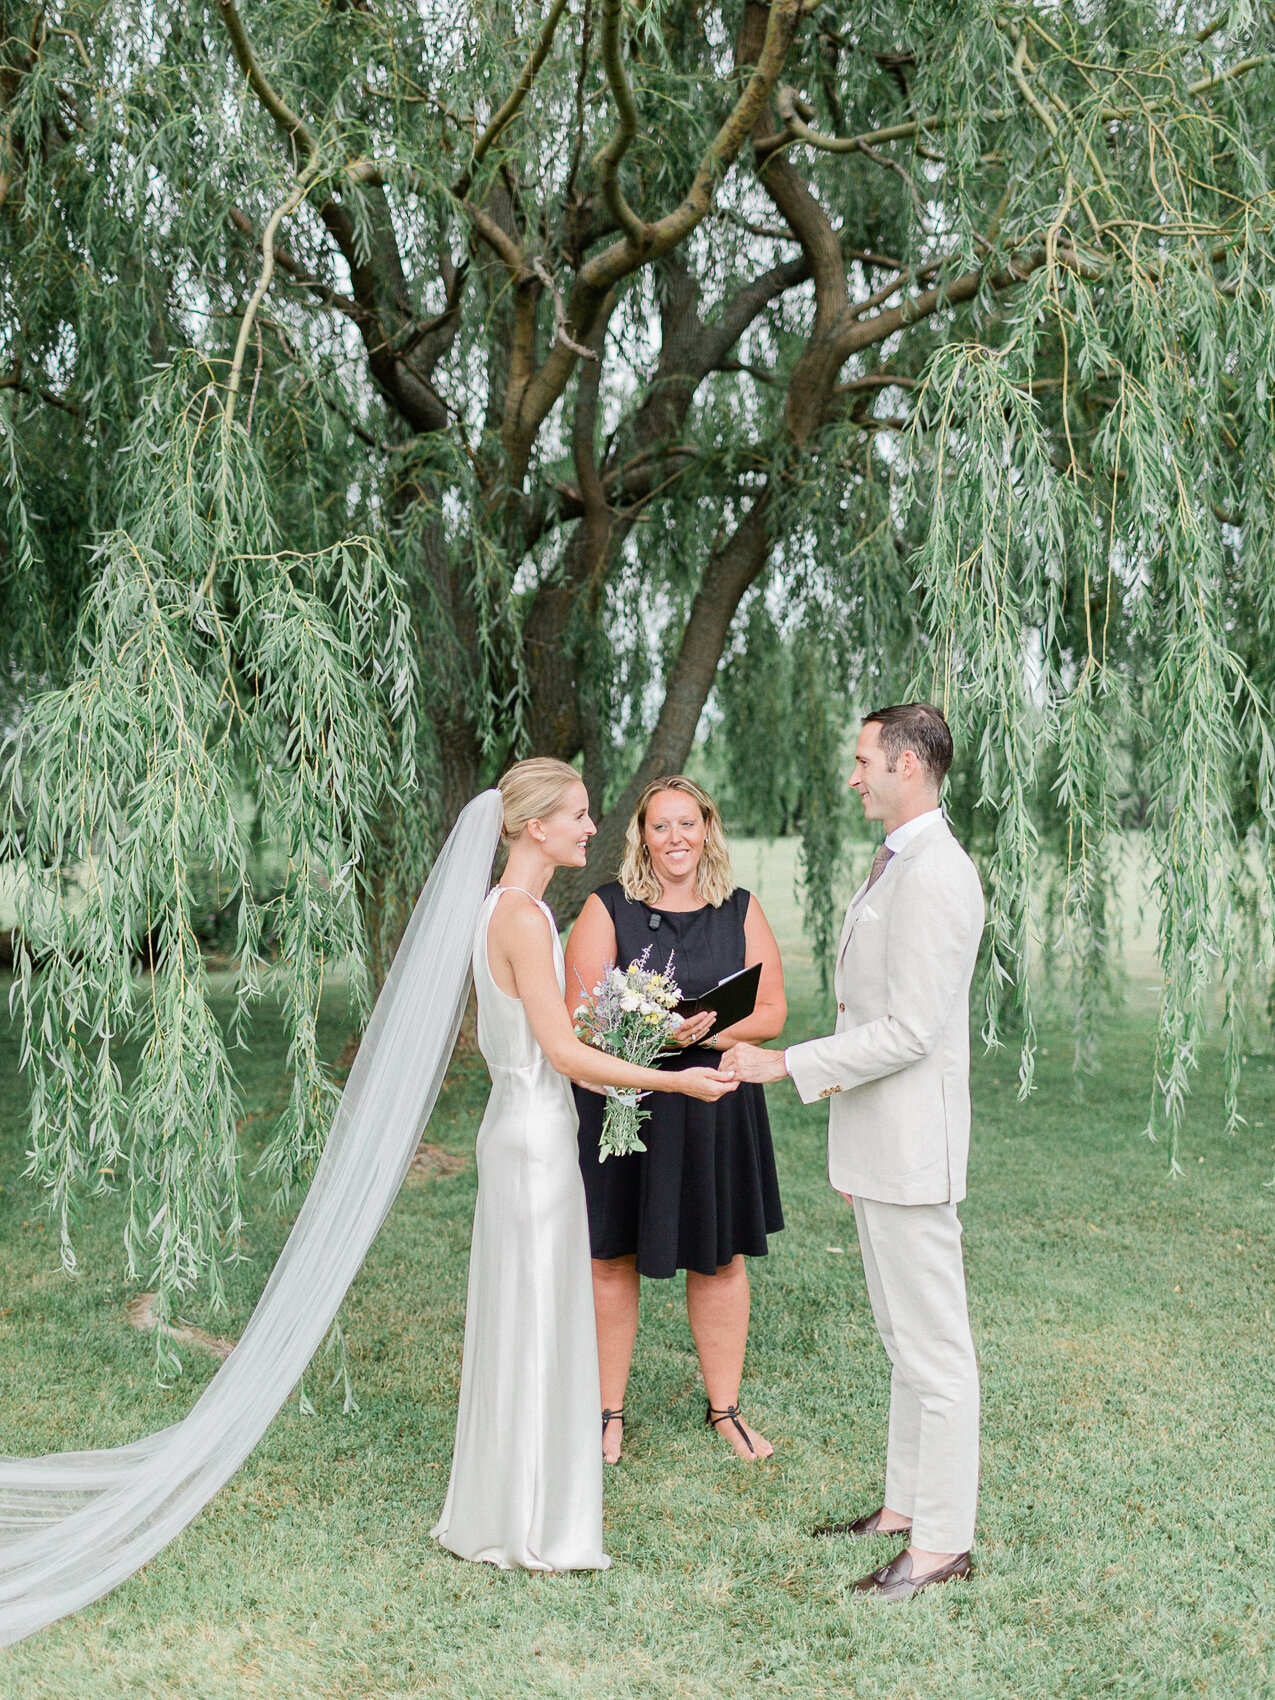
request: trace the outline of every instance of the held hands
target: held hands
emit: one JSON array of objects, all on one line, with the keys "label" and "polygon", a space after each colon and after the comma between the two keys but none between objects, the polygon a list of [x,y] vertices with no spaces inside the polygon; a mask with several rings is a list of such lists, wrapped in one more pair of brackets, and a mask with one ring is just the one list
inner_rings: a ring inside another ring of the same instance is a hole
[{"label": "held hands", "polygon": [[762,1048],[745,1042],[739,1042],[724,1053],[720,1073],[738,1081],[761,1084],[783,1080],[787,1077],[784,1052]]},{"label": "held hands", "polygon": [[704,1101],[713,1102],[736,1089],[739,1081],[727,1077],[722,1070],[702,1068],[691,1068],[668,1074],[667,1078],[675,1090]]}]

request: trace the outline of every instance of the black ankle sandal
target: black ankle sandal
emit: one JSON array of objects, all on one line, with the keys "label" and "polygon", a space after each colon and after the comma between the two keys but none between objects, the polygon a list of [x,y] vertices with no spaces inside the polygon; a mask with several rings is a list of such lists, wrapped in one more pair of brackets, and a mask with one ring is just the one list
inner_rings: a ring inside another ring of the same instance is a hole
[{"label": "black ankle sandal", "polygon": [[721,1422],[730,1420],[747,1446],[750,1454],[756,1455],[752,1441],[742,1424],[739,1404],[731,1404],[716,1415],[710,1401],[707,1406],[705,1423],[715,1429]]},{"label": "black ankle sandal", "polygon": [[615,1420],[620,1423],[623,1436],[625,1421],[623,1407],[616,1409],[602,1409],[602,1436],[605,1440],[605,1430],[610,1421]]}]

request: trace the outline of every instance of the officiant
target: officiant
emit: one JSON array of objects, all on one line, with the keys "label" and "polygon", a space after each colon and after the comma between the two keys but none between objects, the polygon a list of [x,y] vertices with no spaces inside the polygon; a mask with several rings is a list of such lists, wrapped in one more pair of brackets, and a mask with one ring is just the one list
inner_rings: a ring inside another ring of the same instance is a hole
[{"label": "officiant", "polygon": [[[762,1088],[745,1086],[712,1104],[670,1094],[652,1095],[641,1131],[646,1151],[598,1161],[605,1099],[577,1086],[580,1159],[587,1201],[599,1348],[603,1453],[608,1462],[618,1462],[622,1448],[626,1389],[637,1330],[641,1278],[667,1279],[684,1268],[689,1323],[699,1357],[708,1403],[705,1422],[747,1461],[770,1457],[774,1447],[742,1417],[739,1399],[749,1321],[750,1291],[745,1258],[767,1255],[767,1236],[784,1227],[770,1130]],[[685,998],[700,998],[746,967],[760,966],[753,1008],[728,1028],[719,1027],[712,1007],[685,1018],[661,1067],[716,1066],[716,1053],[743,1039],[755,1043],[778,1036],[787,1018],[782,966],[774,937],[757,898],[735,884],[719,808],[699,785],[682,775],[654,779],[641,793],[629,824],[620,877],[590,894],[572,931],[566,951],[567,1000],[573,1006],[596,986],[610,964],[626,967],[651,947],[646,966],[661,971],[668,965]]]}]

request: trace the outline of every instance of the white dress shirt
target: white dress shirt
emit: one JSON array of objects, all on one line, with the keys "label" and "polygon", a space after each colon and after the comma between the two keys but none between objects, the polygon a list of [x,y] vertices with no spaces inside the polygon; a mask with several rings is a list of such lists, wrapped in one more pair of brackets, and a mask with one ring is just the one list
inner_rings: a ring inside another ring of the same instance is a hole
[{"label": "white dress shirt", "polygon": [[944,818],[942,808],[935,808],[916,816],[905,822],[886,835],[884,844],[894,855],[903,849],[906,844],[931,825]]}]

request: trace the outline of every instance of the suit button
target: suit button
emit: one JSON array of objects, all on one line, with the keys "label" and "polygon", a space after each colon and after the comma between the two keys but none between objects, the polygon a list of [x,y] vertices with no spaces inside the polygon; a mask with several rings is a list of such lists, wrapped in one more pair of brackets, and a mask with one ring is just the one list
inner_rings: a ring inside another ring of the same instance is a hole
[{"label": "suit button", "polygon": [[839,1012],[844,1013],[845,1011],[845,1006],[844,1002],[839,1002],[838,1007]]}]

